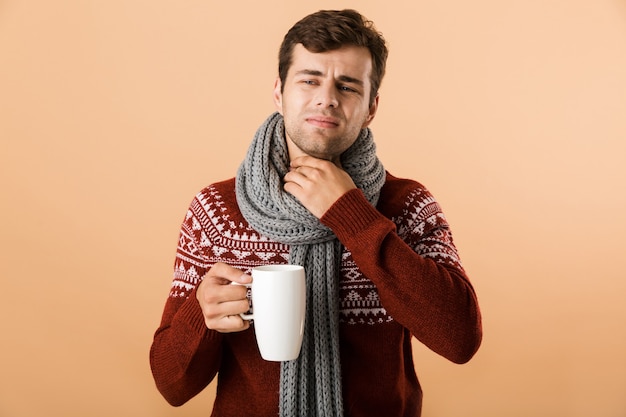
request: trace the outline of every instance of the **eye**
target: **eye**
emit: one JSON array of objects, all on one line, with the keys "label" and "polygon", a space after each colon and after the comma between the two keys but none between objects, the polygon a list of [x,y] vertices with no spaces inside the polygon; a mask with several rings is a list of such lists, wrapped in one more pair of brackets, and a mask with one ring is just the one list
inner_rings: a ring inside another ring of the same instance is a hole
[{"label": "eye", "polygon": [[337,87],[340,91],[347,92],[356,92],[356,90],[348,86],[345,85],[341,85]]}]

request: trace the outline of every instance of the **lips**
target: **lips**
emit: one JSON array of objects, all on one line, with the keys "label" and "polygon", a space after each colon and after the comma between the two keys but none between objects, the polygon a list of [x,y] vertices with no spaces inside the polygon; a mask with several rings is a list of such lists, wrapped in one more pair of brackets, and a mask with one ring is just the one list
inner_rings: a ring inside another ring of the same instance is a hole
[{"label": "lips", "polygon": [[336,118],[325,116],[308,116],[305,120],[309,123],[315,126],[325,128],[334,128],[339,126],[339,122]]}]

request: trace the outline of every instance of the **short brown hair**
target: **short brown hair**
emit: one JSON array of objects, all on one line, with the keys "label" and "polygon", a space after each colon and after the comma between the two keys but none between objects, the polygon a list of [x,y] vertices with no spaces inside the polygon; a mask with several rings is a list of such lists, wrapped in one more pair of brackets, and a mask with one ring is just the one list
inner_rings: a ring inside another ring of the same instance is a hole
[{"label": "short brown hair", "polygon": [[295,24],[288,32],[284,38],[279,51],[279,77],[281,81],[281,88],[284,88],[286,77],[292,62],[292,54],[294,46],[300,43],[310,52],[319,53],[339,49],[344,46],[353,46],[366,47],[370,52],[372,60],[372,73],[370,77],[371,84],[370,99],[370,106],[372,105],[377,94],[385,72],[388,51],[382,34],[376,30],[373,23],[355,10],[347,9],[345,10],[322,10],[305,17]]}]

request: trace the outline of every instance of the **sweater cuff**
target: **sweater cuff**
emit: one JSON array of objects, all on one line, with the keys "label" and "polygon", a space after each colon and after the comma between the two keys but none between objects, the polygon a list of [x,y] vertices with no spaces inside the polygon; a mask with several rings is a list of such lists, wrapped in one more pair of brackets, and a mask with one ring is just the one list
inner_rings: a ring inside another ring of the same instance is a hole
[{"label": "sweater cuff", "polygon": [[220,333],[207,328],[205,323],[203,314],[199,304],[196,298],[196,290],[195,287],[178,311],[177,316],[178,320],[184,322],[189,329],[195,334],[203,338],[212,339],[220,336]]},{"label": "sweater cuff", "polygon": [[373,206],[370,203],[360,189],[354,189],[347,192],[334,203],[327,211],[320,220],[323,224],[330,228],[342,242],[348,241],[355,237],[361,237],[374,227],[380,231],[379,226],[386,232],[395,230],[395,224],[384,216]]}]

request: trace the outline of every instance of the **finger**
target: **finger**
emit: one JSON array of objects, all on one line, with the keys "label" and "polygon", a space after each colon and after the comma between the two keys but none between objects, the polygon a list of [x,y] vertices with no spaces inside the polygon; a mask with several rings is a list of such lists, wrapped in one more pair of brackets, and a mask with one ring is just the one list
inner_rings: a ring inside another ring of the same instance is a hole
[{"label": "finger", "polygon": [[217,283],[212,278],[200,284],[198,291],[199,293],[199,297],[203,303],[210,305],[220,305],[227,302],[246,300],[247,298],[247,287],[243,285],[234,285],[224,284],[221,282]]},{"label": "finger", "polygon": [[330,176],[335,168],[333,164],[327,165],[321,165],[317,166],[305,165],[300,165],[296,167],[291,167],[290,173],[297,174],[293,177],[298,179],[298,174],[303,181],[317,182],[321,180],[331,178]]},{"label": "finger", "polygon": [[300,168],[290,171],[284,176],[283,180],[285,184],[290,183],[297,184],[295,185],[301,186],[300,187],[304,185],[307,180],[307,178],[303,171],[301,167]]},{"label": "finger", "polygon": [[222,318],[213,330],[218,331],[222,333],[229,333],[241,331],[245,330],[250,327],[250,322],[242,318],[238,315],[230,315]]},{"label": "finger", "polygon": [[296,168],[300,166],[306,165],[306,161],[311,159],[311,157],[307,155],[302,155],[304,156],[299,156],[290,160],[290,167],[292,168]]},{"label": "finger", "polygon": [[250,308],[247,298],[243,300],[230,301],[213,304],[206,304],[203,309],[206,324],[207,328],[219,331],[236,331],[245,329],[247,326],[246,321],[241,318],[240,314],[247,312]]},{"label": "finger", "polygon": [[209,329],[217,331],[221,333],[228,333],[237,332],[245,330],[250,327],[250,322],[244,319],[238,314],[236,315],[225,316],[210,322],[208,320],[206,324]]},{"label": "finger", "polygon": [[237,282],[243,284],[249,283],[253,280],[249,275],[245,274],[239,269],[233,267],[225,263],[221,263],[217,262],[207,273],[207,276],[217,278],[231,282]]},{"label": "finger", "polygon": [[250,310],[250,305],[247,299],[242,300],[238,300],[226,302],[219,304],[215,306],[215,310],[216,314],[212,315],[212,318],[216,319],[220,319],[224,317],[242,314]]}]

